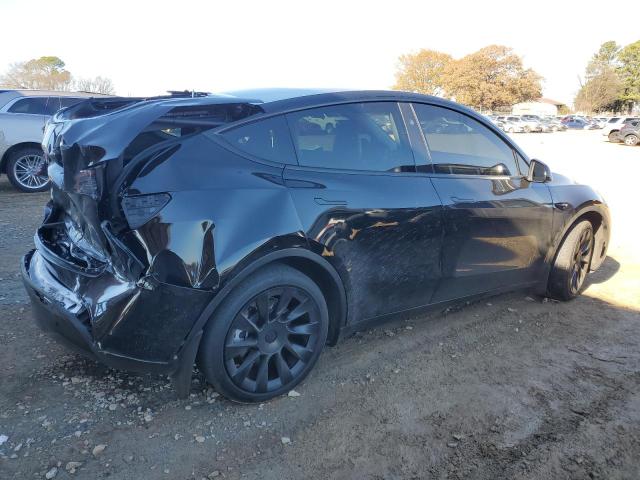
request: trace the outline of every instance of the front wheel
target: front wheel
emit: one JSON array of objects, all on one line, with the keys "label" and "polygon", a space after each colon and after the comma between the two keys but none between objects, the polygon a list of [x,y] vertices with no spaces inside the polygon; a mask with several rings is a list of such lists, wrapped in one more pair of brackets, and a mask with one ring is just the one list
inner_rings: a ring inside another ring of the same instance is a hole
[{"label": "front wheel", "polygon": [[632,146],[634,146],[638,144],[640,140],[638,136],[634,134],[630,134],[625,137],[624,140],[625,145]]},{"label": "front wheel", "polygon": [[592,224],[587,220],[582,220],[574,226],[564,240],[556,257],[554,264],[550,273],[548,289],[550,296],[559,300],[571,300],[580,294],[590,267],[594,244],[594,237]]},{"label": "front wheel", "polygon": [[198,364],[209,382],[223,395],[231,400],[242,402],[262,402],[287,392],[303,380],[314,366],[326,342],[329,322],[327,305],[321,290],[309,277],[288,266],[276,265],[257,272],[237,286],[226,298],[207,324],[198,353]]},{"label": "front wheel", "polygon": [[608,141],[612,143],[618,143],[619,141],[618,137],[618,133],[617,131],[613,131],[608,134]]},{"label": "front wheel", "polygon": [[7,164],[6,172],[9,179],[13,186],[19,190],[29,193],[46,191],[49,187],[49,181],[46,162],[42,150],[34,147],[30,147],[17,150],[10,155]]}]

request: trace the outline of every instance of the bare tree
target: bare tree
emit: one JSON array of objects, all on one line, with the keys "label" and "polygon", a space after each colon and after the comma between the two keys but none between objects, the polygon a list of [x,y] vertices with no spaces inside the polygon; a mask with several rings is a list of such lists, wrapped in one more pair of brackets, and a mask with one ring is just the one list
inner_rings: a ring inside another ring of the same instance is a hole
[{"label": "bare tree", "polygon": [[73,85],[75,90],[79,91],[111,95],[115,94],[115,89],[112,81],[108,78],[100,76],[98,76],[91,78],[79,78],[74,80]]}]

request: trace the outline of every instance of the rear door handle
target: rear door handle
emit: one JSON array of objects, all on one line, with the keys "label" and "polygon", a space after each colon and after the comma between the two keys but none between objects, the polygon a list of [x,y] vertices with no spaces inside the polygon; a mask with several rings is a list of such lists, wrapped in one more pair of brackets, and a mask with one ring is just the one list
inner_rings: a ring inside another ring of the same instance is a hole
[{"label": "rear door handle", "polygon": [[558,209],[563,211],[568,209],[570,208],[570,204],[565,202],[560,202],[558,203],[554,203],[554,206]]},{"label": "rear door handle", "polygon": [[314,200],[317,204],[322,205],[347,205],[347,202],[343,200],[327,199],[320,197],[315,197]]},{"label": "rear door handle", "polygon": [[451,196],[450,199],[455,203],[471,203],[475,202],[475,199],[471,198],[462,198],[454,196]]}]

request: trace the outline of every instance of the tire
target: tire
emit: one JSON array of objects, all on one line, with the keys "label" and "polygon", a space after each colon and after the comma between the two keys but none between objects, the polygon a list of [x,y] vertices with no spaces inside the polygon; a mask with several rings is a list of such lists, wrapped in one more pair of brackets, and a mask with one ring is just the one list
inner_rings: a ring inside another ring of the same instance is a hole
[{"label": "tire", "polygon": [[45,191],[49,189],[50,184],[46,170],[46,164],[42,150],[34,147],[27,147],[15,151],[11,153],[8,159],[6,169],[6,173],[9,180],[15,188],[23,192],[30,193]]},{"label": "tire", "polygon": [[531,128],[529,126],[525,126],[523,130],[524,130],[525,133],[529,133],[531,132]]},{"label": "tire", "polygon": [[640,139],[637,135],[633,134],[630,134],[624,137],[624,144],[628,146],[635,146],[639,144]]},{"label": "tire", "polygon": [[199,349],[197,361],[207,380],[221,394],[231,400],[244,403],[263,402],[287,392],[300,383],[313,368],[326,342],[329,321],[327,305],[321,290],[309,277],[290,267],[282,265],[273,265],[257,272],[234,288],[208,321]]},{"label": "tire", "polygon": [[608,134],[608,141],[612,143],[619,143],[618,135],[618,131],[613,131]]},{"label": "tire", "polygon": [[553,266],[550,273],[548,288],[548,292],[551,297],[559,300],[568,301],[580,295],[587,275],[589,271],[594,248],[594,239],[593,228],[589,220],[583,220],[573,226],[565,238],[558,252]]}]

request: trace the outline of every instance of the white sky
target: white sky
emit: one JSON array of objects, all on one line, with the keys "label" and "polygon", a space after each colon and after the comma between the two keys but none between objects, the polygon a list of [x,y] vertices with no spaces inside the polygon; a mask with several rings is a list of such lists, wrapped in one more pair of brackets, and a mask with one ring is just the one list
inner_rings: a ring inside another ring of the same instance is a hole
[{"label": "white sky", "polygon": [[81,77],[101,75],[110,77],[120,95],[142,95],[161,94],[168,90],[194,89],[212,92],[255,87],[307,87],[388,88],[393,84],[398,55],[426,48],[441,50],[458,57],[493,43],[509,46],[524,58],[525,66],[532,68],[544,77],[544,95],[570,104],[578,87],[577,76],[582,73],[589,58],[605,40],[626,44],[640,39],[637,22],[615,16],[600,2],[548,0],[510,1],[453,1],[439,2],[394,0],[386,2],[335,0],[308,1],[246,0],[203,1],[73,0],[0,0],[0,73],[12,63],[51,54],[62,58],[73,75]]}]

